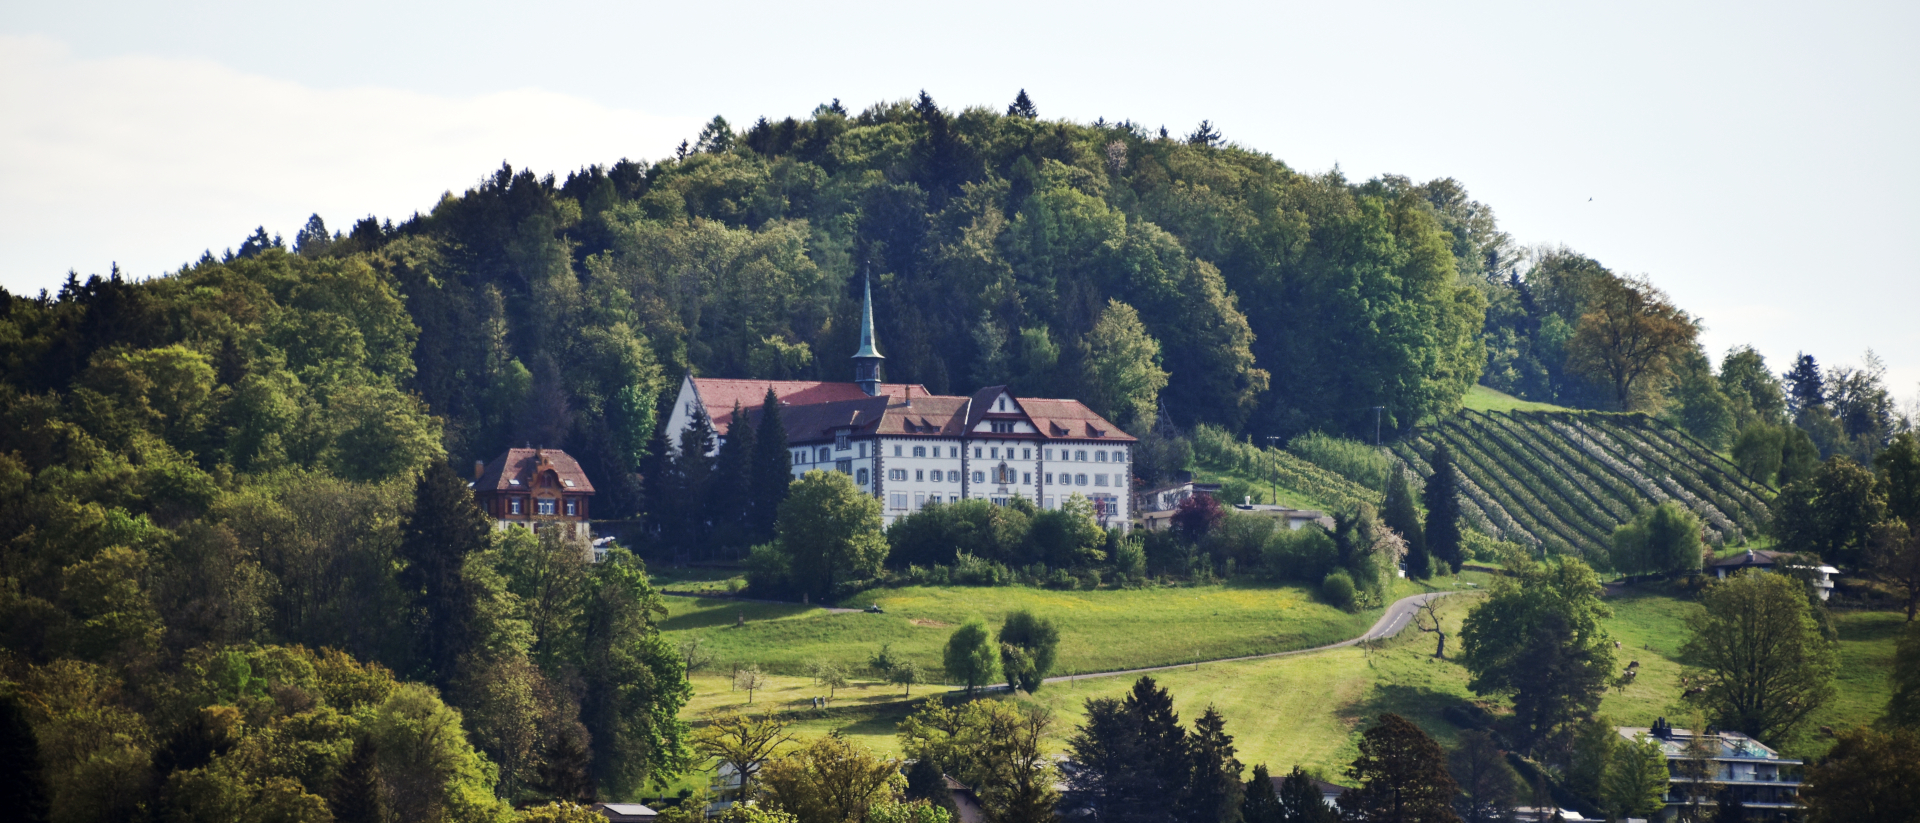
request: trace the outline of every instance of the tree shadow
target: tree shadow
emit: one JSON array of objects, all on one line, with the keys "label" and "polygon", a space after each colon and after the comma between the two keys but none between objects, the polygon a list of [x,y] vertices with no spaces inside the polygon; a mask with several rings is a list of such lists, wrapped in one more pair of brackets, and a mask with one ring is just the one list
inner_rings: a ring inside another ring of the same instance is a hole
[{"label": "tree shadow", "polygon": [[736,625],[743,616],[748,624],[759,621],[787,618],[818,610],[818,607],[802,604],[752,602],[725,598],[693,598],[693,604],[699,610],[671,616],[658,625],[662,630],[669,631],[730,626]]},{"label": "tree shadow", "polygon": [[1444,744],[1452,743],[1460,729],[1447,719],[1449,710],[1471,712],[1477,707],[1472,701],[1457,695],[1423,687],[1397,684],[1377,684],[1364,700],[1336,710],[1336,716],[1349,726],[1362,728],[1373,725],[1381,714],[1393,713],[1411,721]]}]

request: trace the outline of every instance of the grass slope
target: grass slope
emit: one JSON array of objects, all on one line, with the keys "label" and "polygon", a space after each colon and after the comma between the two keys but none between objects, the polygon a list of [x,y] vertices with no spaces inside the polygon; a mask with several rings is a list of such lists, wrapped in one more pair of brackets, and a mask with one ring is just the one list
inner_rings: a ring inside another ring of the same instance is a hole
[{"label": "grass slope", "polygon": [[[1442,717],[1447,707],[1481,700],[1466,689],[1467,672],[1454,662],[1433,659],[1433,636],[1409,630],[1373,649],[1347,648],[1283,658],[1199,665],[1150,675],[1172,691],[1181,717],[1189,722],[1210,704],[1222,711],[1244,764],[1284,769],[1296,763],[1335,776],[1357,755],[1358,733],[1379,713],[1389,711],[1408,717],[1447,747],[1456,744],[1458,730]],[[1600,712],[1618,723],[1644,725],[1661,716],[1683,719],[1688,715],[1678,702],[1679,650],[1700,607],[1693,602],[1653,593],[1631,593],[1608,599],[1616,614],[1605,623],[1610,634],[1622,642],[1619,665],[1638,659],[1642,673],[1631,688],[1607,693]],[[1823,753],[1830,742],[1816,733],[1820,726],[1843,728],[1872,722],[1883,709],[1889,691],[1886,678],[1903,616],[1885,611],[1838,614],[1840,669],[1837,698],[1813,717],[1804,736],[1787,750],[1806,757]],[[775,687],[756,696],[756,708],[778,706],[796,720],[795,732],[808,739],[836,730],[881,753],[898,754],[893,727],[924,698],[918,689],[912,702],[904,701],[898,688],[874,684],[842,690],[833,710],[812,711],[809,699],[825,691],[804,678],[775,678]],[[1113,676],[1050,685],[1028,699],[1057,712],[1053,743],[1057,751],[1082,717],[1087,697],[1121,697],[1137,677]],[[711,712],[746,706],[744,693],[731,692],[723,672],[694,678],[697,695],[687,714],[696,723]],[[1445,600],[1441,612],[1449,631],[1450,652],[1457,650],[1459,624],[1476,598],[1469,595]]]},{"label": "grass slope", "polygon": [[1523,400],[1485,386],[1474,385],[1462,399],[1465,408],[1470,410],[1490,412],[1521,411],[1564,411],[1568,409],[1552,404]]},{"label": "grass slope", "polygon": [[[1351,615],[1318,601],[1310,588],[1237,582],[1205,586],[1085,591],[1062,591],[1016,587],[910,587],[868,591],[840,605],[857,609],[877,603],[886,613],[837,612],[815,606],[753,602],[722,598],[670,597],[663,628],[671,643],[698,637],[715,655],[719,666],[753,662],[772,672],[799,676],[813,660],[831,660],[849,668],[862,668],[883,642],[939,677],[943,648],[954,627],[975,615],[997,628],[1009,612],[1025,609],[1055,621],[1063,632],[1055,673],[1081,673],[1163,665],[1314,647],[1358,636],[1382,614],[1381,608]],[[1392,599],[1434,587],[1397,580]],[[1440,588],[1478,579],[1472,575],[1437,582]]]}]

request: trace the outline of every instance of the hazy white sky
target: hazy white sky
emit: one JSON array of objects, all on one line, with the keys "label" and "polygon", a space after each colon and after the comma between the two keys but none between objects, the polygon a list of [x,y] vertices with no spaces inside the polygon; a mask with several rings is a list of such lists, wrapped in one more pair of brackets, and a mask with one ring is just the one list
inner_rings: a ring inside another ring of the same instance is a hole
[{"label": "hazy white sky", "polygon": [[1460,179],[1520,242],[1566,244],[1620,271],[1646,274],[1706,322],[1709,350],[1753,342],[1779,371],[1798,349],[1831,364],[1854,363],[1871,347],[1891,366],[1891,388],[1911,397],[1920,378],[1920,258],[1909,252],[1920,204],[1920,3],[1259,3],[1229,4],[976,2],[967,4],[737,2],[723,5],[580,2],[141,3],[71,0],[0,7],[0,284],[17,293],[56,287],[69,269],[151,276],[238,243],[256,224],[289,236],[315,211],[337,229],[368,213],[400,219],[507,162],[545,172],[664,154],[716,112],[743,126],[758,116],[802,115],[835,96],[853,109],[927,89],[943,106],[1004,105],[1024,87],[1046,117],[1127,119],[1184,133],[1206,117],[1235,141],[1311,172],[1338,166],[1354,180],[1384,173]]}]

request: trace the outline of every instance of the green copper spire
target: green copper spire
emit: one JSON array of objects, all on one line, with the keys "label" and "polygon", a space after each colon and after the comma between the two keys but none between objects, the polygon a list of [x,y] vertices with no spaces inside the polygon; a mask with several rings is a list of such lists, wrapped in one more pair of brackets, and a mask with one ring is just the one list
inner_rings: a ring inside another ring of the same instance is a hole
[{"label": "green copper spire", "polygon": [[884,357],[878,352],[874,342],[874,328],[871,298],[870,274],[863,283],[864,288],[860,348],[852,358],[855,362],[856,382],[869,397],[878,394],[881,381],[880,365]]}]

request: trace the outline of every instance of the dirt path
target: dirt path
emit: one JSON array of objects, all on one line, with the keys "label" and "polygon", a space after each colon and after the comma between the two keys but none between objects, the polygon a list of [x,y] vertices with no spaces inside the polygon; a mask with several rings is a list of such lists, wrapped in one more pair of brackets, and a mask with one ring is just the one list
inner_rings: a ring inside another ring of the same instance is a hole
[{"label": "dirt path", "polygon": [[1419,607],[1432,600],[1458,593],[1454,591],[1438,591],[1409,596],[1393,603],[1368,631],[1357,637],[1335,643],[1312,648],[1170,665],[1045,678],[1044,683],[1063,683],[1093,678],[1118,676],[1193,668],[1204,663],[1217,663],[1274,658],[1306,654],[1356,645],[1364,641],[1389,638],[1397,634],[1408,624],[1412,622]]}]

